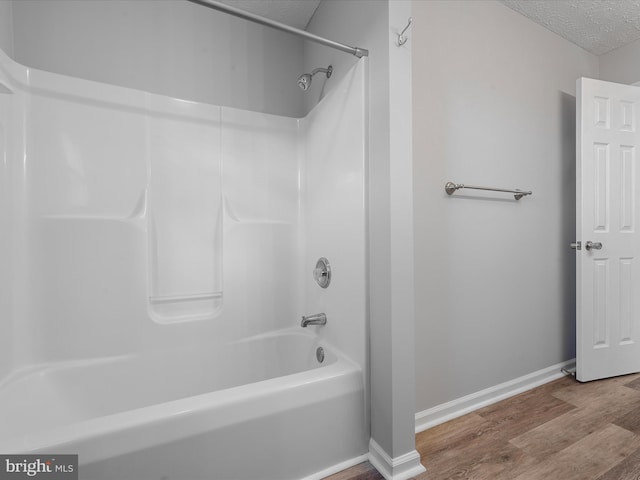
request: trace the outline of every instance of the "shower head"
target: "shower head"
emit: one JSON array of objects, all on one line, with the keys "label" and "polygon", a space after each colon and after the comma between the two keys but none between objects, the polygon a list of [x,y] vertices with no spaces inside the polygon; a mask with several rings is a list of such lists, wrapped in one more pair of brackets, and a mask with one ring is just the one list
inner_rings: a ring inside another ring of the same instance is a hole
[{"label": "shower head", "polygon": [[298,86],[304,91],[306,91],[309,87],[311,83],[312,79],[312,78],[311,74],[306,73],[299,76],[298,81]]},{"label": "shower head", "polygon": [[308,90],[308,89],[311,84],[313,75],[320,73],[325,73],[327,78],[330,78],[332,74],[332,67],[330,64],[327,68],[318,68],[314,69],[311,73],[306,73],[299,76],[298,81],[298,86],[304,91]]}]

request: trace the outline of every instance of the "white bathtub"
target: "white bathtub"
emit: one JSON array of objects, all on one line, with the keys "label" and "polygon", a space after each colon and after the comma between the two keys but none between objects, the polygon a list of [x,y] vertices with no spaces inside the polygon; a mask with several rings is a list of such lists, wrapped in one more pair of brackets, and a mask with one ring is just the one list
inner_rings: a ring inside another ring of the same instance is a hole
[{"label": "white bathtub", "polygon": [[18,372],[0,385],[0,453],[79,453],[80,480],[181,480],[284,479],[318,478],[364,459],[367,450],[362,371],[358,366],[326,346],[324,363],[316,360],[317,338],[312,332],[297,328],[251,338],[220,349],[174,351],[41,366]]}]

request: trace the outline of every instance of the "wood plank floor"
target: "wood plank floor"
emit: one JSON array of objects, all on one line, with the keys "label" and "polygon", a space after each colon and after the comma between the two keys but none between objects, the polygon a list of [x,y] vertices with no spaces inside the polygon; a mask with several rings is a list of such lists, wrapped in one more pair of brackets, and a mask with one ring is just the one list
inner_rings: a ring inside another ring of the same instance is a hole
[{"label": "wood plank floor", "polygon": [[[416,445],[427,471],[415,480],[443,480],[447,479],[488,480],[640,480],[640,374],[581,384],[566,377],[440,425],[416,435]],[[383,480],[382,476],[367,462],[326,478],[329,480]]]}]

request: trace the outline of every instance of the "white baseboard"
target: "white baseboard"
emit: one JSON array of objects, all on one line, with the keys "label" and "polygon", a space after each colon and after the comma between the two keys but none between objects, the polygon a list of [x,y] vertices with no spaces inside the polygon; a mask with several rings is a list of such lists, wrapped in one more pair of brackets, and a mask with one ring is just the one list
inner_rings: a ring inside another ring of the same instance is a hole
[{"label": "white baseboard", "polygon": [[518,394],[562,377],[561,369],[575,363],[574,359],[538,371],[486,389],[416,413],[415,418],[415,432],[418,433],[430,428],[466,414],[478,409]]},{"label": "white baseboard", "polygon": [[369,461],[386,480],[407,480],[427,470],[424,467],[420,462],[420,456],[416,450],[410,452],[399,457],[391,458],[374,439],[370,439],[369,446]]},{"label": "white baseboard", "polygon": [[317,472],[309,476],[305,477],[300,480],[320,480],[361,463],[366,462],[369,458],[368,454],[363,454],[363,455],[356,457],[332,466],[319,472]]}]

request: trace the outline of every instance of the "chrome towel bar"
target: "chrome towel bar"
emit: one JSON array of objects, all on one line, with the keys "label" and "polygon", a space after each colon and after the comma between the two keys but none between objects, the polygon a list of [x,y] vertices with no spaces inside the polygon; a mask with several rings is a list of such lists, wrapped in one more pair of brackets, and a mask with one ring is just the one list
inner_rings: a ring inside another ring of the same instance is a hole
[{"label": "chrome towel bar", "polygon": [[527,195],[532,195],[532,191],[524,191],[517,189],[514,190],[489,187],[476,186],[461,184],[456,184],[452,182],[447,182],[445,185],[445,190],[447,194],[452,195],[456,190],[465,188],[470,189],[492,191],[511,193],[513,193],[516,200],[518,200]]}]

